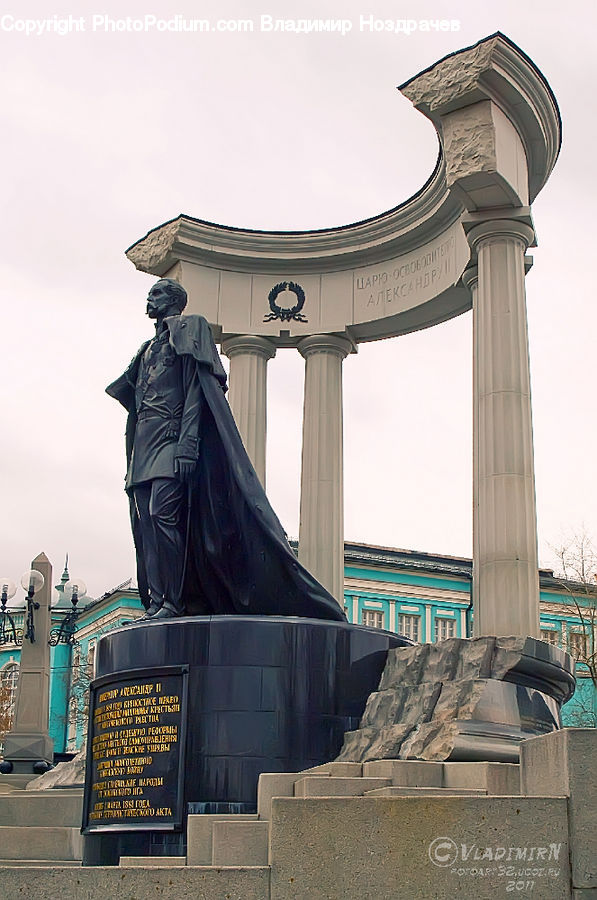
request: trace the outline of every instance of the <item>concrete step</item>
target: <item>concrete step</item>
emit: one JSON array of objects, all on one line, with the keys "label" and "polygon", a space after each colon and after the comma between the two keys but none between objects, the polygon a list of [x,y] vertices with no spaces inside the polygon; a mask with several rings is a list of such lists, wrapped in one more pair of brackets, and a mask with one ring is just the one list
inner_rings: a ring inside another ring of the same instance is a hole
[{"label": "concrete step", "polygon": [[268,866],[269,822],[253,822],[228,820],[214,823],[212,834],[212,866]]},{"label": "concrete step", "polygon": [[[471,795],[453,795],[447,791],[435,795],[292,798],[275,798],[272,803],[270,849],[271,897],[277,900],[337,900],[435,898],[439,900],[486,900],[509,897],[508,876],[500,873],[500,859],[513,868],[515,881],[525,877],[522,895],[547,900],[570,900],[568,816],[567,798]],[[540,874],[528,876],[517,873],[528,866]],[[485,852],[488,863],[477,861]],[[524,861],[515,863],[520,852]]]},{"label": "concrete step", "polygon": [[25,790],[26,786],[38,776],[32,773],[33,774],[14,774],[0,775],[0,794],[13,791],[20,791]]},{"label": "concrete step", "polygon": [[102,900],[113,898],[145,900],[150,897],[214,900],[223,900],[227,897],[237,900],[269,900],[270,867],[231,867],[227,868],[209,867],[157,866],[148,871],[141,866],[119,867],[24,867],[0,867],[0,897],[4,900]]},{"label": "concrete step", "polygon": [[211,866],[213,853],[213,828],[215,823],[225,821],[258,822],[258,814],[246,814],[242,815],[230,814],[203,814],[199,815],[189,815],[187,823],[187,866]]},{"label": "concrete step", "polygon": [[366,792],[378,788],[390,786],[392,781],[388,778],[364,777],[340,777],[332,776],[325,778],[318,776],[306,776],[296,781],[294,788],[294,796],[300,798],[323,797],[339,797],[362,796]]},{"label": "concrete step", "polygon": [[81,867],[81,860],[44,860],[30,859],[16,860],[0,859],[0,868],[6,867],[10,868],[39,867],[54,868],[55,866],[62,867]]},{"label": "concrete step", "polygon": [[482,788],[491,796],[515,796],[521,794],[520,777],[520,765],[513,763],[487,762],[447,762],[443,764],[445,787]]},{"label": "concrete step", "polygon": [[394,786],[431,787],[442,787],[444,774],[442,762],[390,759],[363,763],[363,775],[369,777],[380,777],[389,778]]},{"label": "concrete step", "polygon": [[459,788],[440,788],[418,787],[389,786],[371,790],[366,792],[364,796],[372,796],[395,797],[399,796],[412,797],[417,797],[432,796],[438,798],[446,796],[487,796],[487,791],[482,790]]},{"label": "concrete step", "polygon": [[355,762],[337,762],[333,761],[312,768],[304,771],[299,774],[312,776],[313,775],[322,774],[339,777],[358,777],[366,773],[363,772],[363,764]]},{"label": "concrete step", "polygon": [[271,816],[271,802],[273,797],[294,797],[294,787],[297,781],[305,777],[329,777],[329,772],[319,770],[325,768],[324,766],[298,773],[262,773],[259,777],[258,788],[257,809],[259,820],[269,820]]},{"label": "concrete step", "polygon": [[390,778],[393,786],[460,788],[482,790],[493,796],[513,796],[520,795],[520,765],[511,763],[487,762],[442,762],[388,759],[363,763],[363,775],[367,777],[383,777]]},{"label": "concrete step", "polygon": [[36,792],[20,791],[0,796],[0,826],[60,826],[80,828],[82,819],[82,809],[83,797],[81,791],[55,791]]},{"label": "concrete step", "polygon": [[178,857],[170,856],[154,857],[146,856],[137,857],[129,856],[120,857],[119,865],[125,867],[141,867],[145,868],[150,867],[186,866],[186,857],[176,856]]},{"label": "concrete step", "polygon": [[11,860],[29,860],[33,859],[54,861],[61,860],[77,861],[82,859],[82,838],[79,828],[58,826],[1,826],[0,831],[0,847],[3,858]]}]

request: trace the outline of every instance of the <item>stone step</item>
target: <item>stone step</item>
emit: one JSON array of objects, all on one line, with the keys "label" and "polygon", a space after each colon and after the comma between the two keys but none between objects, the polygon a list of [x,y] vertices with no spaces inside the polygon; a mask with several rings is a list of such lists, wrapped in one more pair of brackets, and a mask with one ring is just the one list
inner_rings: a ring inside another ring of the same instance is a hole
[{"label": "stone step", "polygon": [[570,881],[567,802],[565,798],[473,795],[454,795],[447,792],[441,795],[292,798],[275,798],[272,803],[270,854],[272,898],[355,900],[362,898],[421,898],[485,900],[509,897],[508,877],[499,871],[502,862],[516,873],[530,865],[533,876],[513,875],[513,884],[524,878],[524,891],[517,894],[546,900],[567,900],[570,896]]},{"label": "stone step", "polygon": [[[324,766],[302,772],[294,773],[263,773],[259,776],[257,802],[257,811],[260,820],[269,820],[271,813],[271,802],[273,797],[294,797],[294,787],[297,781],[305,777],[329,777],[329,771],[320,771],[326,767]],[[356,765],[360,767],[360,764],[350,764],[341,765]],[[334,764],[326,764],[329,766]]]},{"label": "stone step", "polygon": [[34,867],[41,867],[52,868],[56,866],[65,867],[81,867],[81,860],[44,860],[30,859],[18,860],[0,859],[0,868],[5,867],[11,868]]},{"label": "stone step", "polygon": [[83,798],[81,792],[57,791],[48,791],[37,793],[25,791],[20,791],[0,796],[0,826],[63,826],[80,828],[82,819],[82,808]]},{"label": "stone step", "polygon": [[490,796],[515,796],[521,794],[520,771],[520,765],[515,763],[485,762],[443,762],[445,787],[480,788],[485,789]]},{"label": "stone step", "polygon": [[319,774],[340,777],[358,777],[366,773],[363,772],[363,764],[356,762],[337,762],[333,761],[302,771],[301,775],[315,775]]},{"label": "stone step", "polygon": [[214,822],[212,834],[212,866],[268,866],[269,822],[245,822],[233,820]]},{"label": "stone step", "polygon": [[0,868],[4,867],[11,868],[34,867],[41,867],[52,868],[56,866],[63,867],[81,867],[81,860],[52,860],[24,859],[20,860],[0,859]]},{"label": "stone step", "polygon": [[170,866],[152,867],[150,871],[141,866],[121,867],[40,867],[35,866],[13,867],[0,867],[0,897],[4,900],[86,900],[104,900],[108,897],[144,900],[149,897],[223,900],[227,897],[236,900],[269,900],[270,867],[194,867]]},{"label": "stone step", "polygon": [[123,867],[151,867],[186,866],[187,862],[186,857],[178,856],[142,856],[138,857],[128,856],[120,856],[119,865]]},{"label": "stone step", "polygon": [[258,814],[203,814],[195,815],[188,815],[187,826],[187,866],[211,866],[213,853],[213,827],[216,822],[227,821],[258,822]]},{"label": "stone step", "polygon": [[459,788],[442,788],[420,787],[390,786],[372,790],[365,792],[365,796],[374,796],[393,797],[400,796],[411,797],[432,796],[438,798],[446,796],[487,796],[487,791],[482,790]]},{"label": "stone step", "polygon": [[39,776],[32,774],[4,774],[0,776],[0,794],[13,791],[23,791],[29,783]]},{"label": "stone step", "polygon": [[363,763],[363,775],[370,777],[389,777],[394,786],[419,787],[460,788],[482,790],[493,796],[515,796],[520,794],[520,765],[513,763],[487,762],[441,762],[410,760],[387,759]]},{"label": "stone step", "polygon": [[341,777],[331,776],[325,779],[318,776],[306,776],[296,781],[294,788],[294,796],[299,798],[316,797],[340,797],[361,796],[367,791],[392,785],[391,780],[387,778],[365,777]]},{"label": "stone step", "polygon": [[3,858],[13,860],[29,860],[33,857],[39,860],[68,860],[73,861],[82,859],[82,838],[79,828],[59,826],[1,826],[0,831],[0,847]]},{"label": "stone step", "polygon": [[389,778],[394,786],[431,787],[443,787],[443,762],[389,759],[363,763],[363,776]]}]

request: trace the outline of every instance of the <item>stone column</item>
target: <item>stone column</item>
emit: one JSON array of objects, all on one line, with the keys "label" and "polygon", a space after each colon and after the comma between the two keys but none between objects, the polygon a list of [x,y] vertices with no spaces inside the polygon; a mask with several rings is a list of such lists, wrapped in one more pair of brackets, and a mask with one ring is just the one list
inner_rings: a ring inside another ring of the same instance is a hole
[{"label": "stone column", "polygon": [[265,487],[266,471],[266,442],[267,376],[267,362],[275,355],[276,349],[274,344],[266,338],[253,335],[244,335],[227,339],[222,344],[222,350],[230,360],[230,381],[228,398],[234,418],[251,461],[263,486]]},{"label": "stone column", "polygon": [[496,635],[539,636],[539,591],[533,447],[525,284],[524,253],[534,236],[529,225],[513,220],[491,220],[474,227],[467,236],[478,257],[478,287],[472,274],[470,278],[473,295],[474,471],[474,632],[475,636]]},{"label": "stone column", "polygon": [[33,596],[40,607],[34,611],[35,643],[24,638],[21,650],[20,669],[13,726],[5,738],[4,761],[12,763],[13,774],[33,773],[33,764],[43,761],[51,763],[53,759],[53,742],[48,733],[49,701],[50,650],[48,643],[50,624],[50,607],[52,591],[52,567],[45,554],[41,553],[31,564],[31,568],[40,572],[44,577],[44,586]]},{"label": "stone column", "polygon": [[[478,498],[479,470],[478,466],[479,452],[478,442],[479,438],[478,417],[479,396],[478,373],[479,368],[475,361],[477,357],[478,294],[478,270],[477,265],[466,269],[462,276],[463,284],[470,290],[472,299],[473,319],[472,328],[473,358],[473,442],[472,503],[473,544],[473,560],[471,594],[473,602],[473,610],[477,607],[479,593],[478,582],[479,552]],[[463,629],[462,636],[466,636],[467,632]]]},{"label": "stone column", "polygon": [[343,606],[344,565],[342,377],[342,363],[347,354],[355,349],[351,341],[345,337],[330,335],[314,335],[302,339],[297,346],[305,361],[305,379],[299,541],[299,559]]}]

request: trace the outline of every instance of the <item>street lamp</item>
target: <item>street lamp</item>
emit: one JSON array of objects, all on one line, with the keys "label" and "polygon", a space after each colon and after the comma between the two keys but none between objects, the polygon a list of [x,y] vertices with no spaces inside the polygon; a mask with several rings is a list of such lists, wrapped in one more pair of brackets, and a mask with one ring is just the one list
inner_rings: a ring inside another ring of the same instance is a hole
[{"label": "street lamp", "polygon": [[[86,585],[83,579],[73,577],[63,586],[63,596],[71,601],[71,607],[60,621],[49,631],[49,643],[51,647],[60,644],[73,644],[79,612],[78,603],[87,593]],[[14,607],[10,610],[7,606],[8,602],[16,593],[16,585],[7,577],[1,577],[0,582],[0,645],[11,643],[17,645],[23,645],[23,629],[17,627],[12,614],[16,611]],[[39,608],[39,604],[34,598],[44,584],[44,576],[38,570],[32,569],[22,575],[21,584],[26,593],[26,624],[25,639],[35,644],[35,628],[34,611]]]},{"label": "street lamp", "polygon": [[[6,577],[0,578],[1,595],[0,618],[0,645],[11,643],[17,644],[22,642],[22,628],[18,633],[14,621],[7,608],[7,603],[16,594],[16,584]],[[16,641],[19,635],[21,641]]]},{"label": "street lamp", "polygon": [[63,592],[63,596],[71,601],[71,608],[66,614],[58,626],[51,629],[49,643],[52,646],[56,646],[61,643],[71,645],[75,642],[74,638],[76,630],[76,622],[79,614],[78,601],[84,597],[87,592],[85,582],[80,578],[73,577],[64,585]]},{"label": "street lamp", "polygon": [[34,610],[39,609],[40,603],[34,600],[34,596],[43,586],[45,582],[43,574],[37,570],[32,569],[21,576],[21,585],[27,593],[26,604],[26,627],[25,640],[29,640],[31,644],[35,642]]},{"label": "street lamp", "polygon": [[[22,629],[17,629],[13,618],[7,608],[8,600],[12,598],[16,592],[16,585],[9,578],[3,577],[0,581],[1,586],[0,627],[0,645],[11,642],[22,645],[23,639]],[[35,643],[35,632],[34,611],[39,608],[39,604],[34,598],[35,594],[39,592],[45,583],[43,574],[35,569],[31,569],[21,576],[21,585],[27,593],[26,602],[26,625],[25,640]]]}]

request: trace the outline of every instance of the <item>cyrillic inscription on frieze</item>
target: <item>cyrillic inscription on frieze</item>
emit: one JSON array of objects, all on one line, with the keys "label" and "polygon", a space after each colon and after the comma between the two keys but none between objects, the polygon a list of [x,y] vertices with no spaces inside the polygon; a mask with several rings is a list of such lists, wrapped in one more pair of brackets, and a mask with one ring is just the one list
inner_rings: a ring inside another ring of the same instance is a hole
[{"label": "cyrillic inscription on frieze", "polygon": [[356,323],[397,314],[433,298],[458,281],[469,255],[468,246],[461,227],[450,229],[439,238],[410,253],[378,265],[354,270],[354,306]]}]

